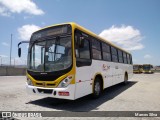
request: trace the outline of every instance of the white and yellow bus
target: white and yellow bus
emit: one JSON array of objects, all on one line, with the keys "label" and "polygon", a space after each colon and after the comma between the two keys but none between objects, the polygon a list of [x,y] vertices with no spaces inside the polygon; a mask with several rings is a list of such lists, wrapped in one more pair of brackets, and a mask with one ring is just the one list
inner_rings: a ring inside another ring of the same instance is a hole
[{"label": "white and yellow bus", "polygon": [[143,73],[143,65],[135,64],[133,66],[133,73],[136,73],[134,74],[139,73],[137,74]]},{"label": "white and yellow bus", "polygon": [[154,65],[148,64],[143,64],[143,73],[154,73],[153,66]]},{"label": "white and yellow bus", "polygon": [[[132,57],[130,53],[102,38],[77,24],[73,23],[67,23],[47,27],[33,33],[29,42],[28,55],[28,61],[26,89],[29,94],[39,95],[43,95],[49,97],[74,100],[81,97],[91,94],[96,98],[100,96],[103,90],[106,88],[122,82],[126,83],[132,77],[133,73]],[[19,46],[22,43],[26,43],[23,41],[18,44],[18,53],[20,58],[21,54],[21,49]]]}]

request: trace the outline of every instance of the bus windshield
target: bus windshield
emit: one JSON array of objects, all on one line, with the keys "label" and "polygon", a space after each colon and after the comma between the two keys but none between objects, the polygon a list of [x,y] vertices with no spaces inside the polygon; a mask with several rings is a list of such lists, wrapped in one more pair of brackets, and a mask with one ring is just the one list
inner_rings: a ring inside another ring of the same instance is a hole
[{"label": "bus windshield", "polygon": [[41,41],[37,41],[30,45],[29,60],[28,58],[29,69],[34,71],[41,72],[50,72],[62,70],[66,69],[71,66],[72,62],[71,44],[71,37],[58,37],[60,38],[55,38]]},{"label": "bus windshield", "polygon": [[139,66],[133,66],[134,71],[135,70],[138,70],[139,68]]},{"label": "bus windshield", "polygon": [[151,66],[149,65],[144,65],[143,68],[145,70],[150,70],[151,68]]}]

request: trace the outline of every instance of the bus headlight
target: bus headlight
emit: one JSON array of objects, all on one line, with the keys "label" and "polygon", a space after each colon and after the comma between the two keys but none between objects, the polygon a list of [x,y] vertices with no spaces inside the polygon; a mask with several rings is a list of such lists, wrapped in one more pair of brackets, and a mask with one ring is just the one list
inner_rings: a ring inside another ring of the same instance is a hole
[{"label": "bus headlight", "polygon": [[63,88],[68,86],[73,78],[73,75],[71,75],[67,77],[63,80],[62,80],[58,86],[59,88]]},{"label": "bus headlight", "polygon": [[33,85],[32,81],[28,78],[27,79],[27,84],[33,86]]}]

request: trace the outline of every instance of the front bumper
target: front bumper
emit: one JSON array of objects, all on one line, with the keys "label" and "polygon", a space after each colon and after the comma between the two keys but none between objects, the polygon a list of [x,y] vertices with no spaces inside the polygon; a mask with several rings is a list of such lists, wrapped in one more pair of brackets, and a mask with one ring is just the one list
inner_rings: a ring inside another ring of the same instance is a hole
[{"label": "front bumper", "polygon": [[143,73],[140,71],[133,71],[133,73],[137,74],[135,73],[139,74],[137,73]]},{"label": "front bumper", "polygon": [[152,72],[154,71],[143,71],[143,73],[150,74],[154,73]]},{"label": "front bumper", "polygon": [[[56,98],[65,99],[74,100],[75,98],[75,94],[74,96],[75,90],[75,85],[73,84],[68,85],[66,88],[46,88],[33,86],[26,84],[26,89],[28,94],[31,95],[39,95],[47,97],[51,97]],[[60,93],[65,92],[69,93],[69,95],[62,95],[61,93],[61,95],[58,93],[62,92]]]}]

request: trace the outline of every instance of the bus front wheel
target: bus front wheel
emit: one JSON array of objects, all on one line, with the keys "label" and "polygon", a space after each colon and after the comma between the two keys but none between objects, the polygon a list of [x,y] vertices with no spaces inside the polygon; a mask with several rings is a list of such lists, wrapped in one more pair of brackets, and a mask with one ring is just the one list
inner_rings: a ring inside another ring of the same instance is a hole
[{"label": "bus front wheel", "polygon": [[93,95],[92,93],[93,98],[99,98],[102,92],[102,87],[101,80],[98,78],[96,78],[94,82],[93,91]]}]

